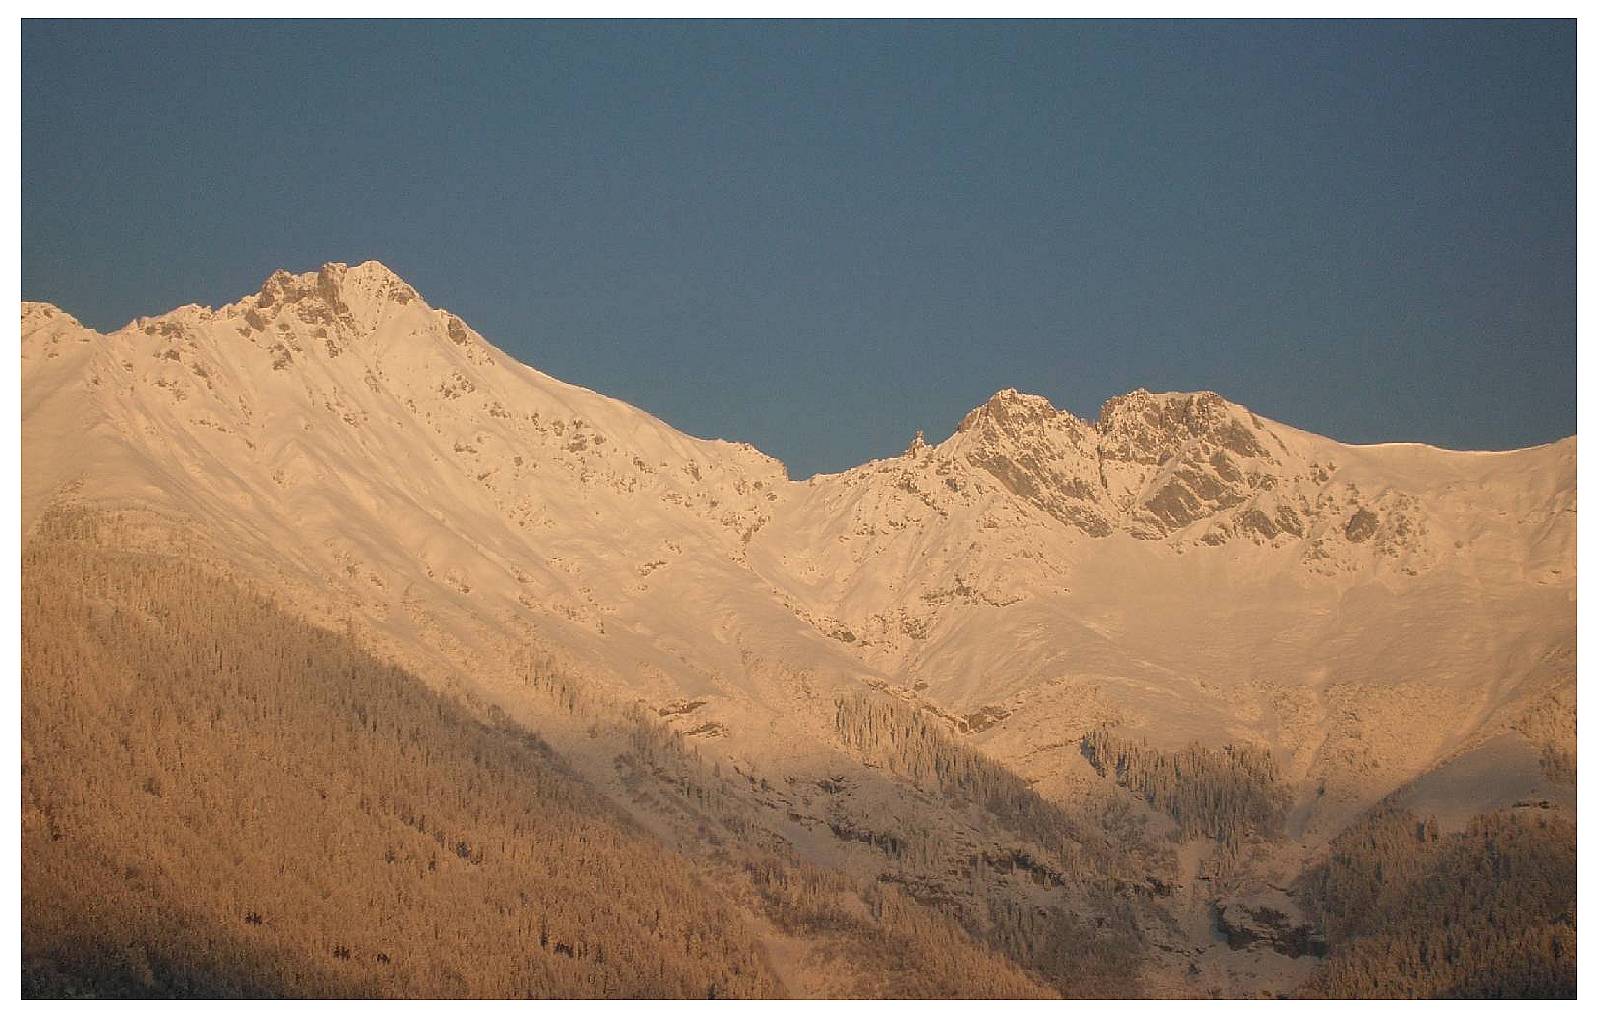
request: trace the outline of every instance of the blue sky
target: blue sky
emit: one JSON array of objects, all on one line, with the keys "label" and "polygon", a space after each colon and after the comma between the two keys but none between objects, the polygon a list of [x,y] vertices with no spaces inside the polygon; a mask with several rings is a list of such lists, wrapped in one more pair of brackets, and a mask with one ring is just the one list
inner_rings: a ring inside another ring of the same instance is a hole
[{"label": "blue sky", "polygon": [[1414,440],[1465,448],[1507,448],[1550,440],[1576,431],[1576,64],[1572,23],[829,24],[449,24],[25,23],[22,34],[22,291],[104,329],[190,301],[217,305],[254,291],[272,270],[378,258],[511,353],[549,373],[638,404],[688,432],[747,441],[784,460],[797,477],[900,451],[919,427],[936,441],[993,391],[1015,385],[1091,418],[1105,397],[1132,389],[1214,389],[1269,416],[1350,442]]}]

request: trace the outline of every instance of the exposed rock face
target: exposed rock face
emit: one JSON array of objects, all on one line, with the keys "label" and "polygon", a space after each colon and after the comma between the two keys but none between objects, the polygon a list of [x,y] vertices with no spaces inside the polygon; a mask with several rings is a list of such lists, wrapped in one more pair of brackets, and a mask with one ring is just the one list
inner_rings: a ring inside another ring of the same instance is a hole
[{"label": "exposed rock face", "polygon": [[[1141,390],[1110,400],[1102,408],[1097,426],[1108,497],[1122,511],[1128,532],[1137,538],[1156,539],[1249,503],[1259,493],[1273,489],[1286,466],[1266,446],[1263,423],[1244,409],[1213,393],[1153,394]],[[1232,524],[1219,530],[1225,535],[1256,534],[1268,539],[1287,529],[1273,523],[1280,515],[1275,507],[1240,509]]]},{"label": "exposed rock face", "polygon": [[[201,318],[243,319],[244,335],[259,334],[283,341],[286,351],[300,351],[307,340],[334,358],[352,346],[369,340],[385,326],[406,318],[408,313],[423,308],[454,344],[465,349],[472,364],[490,364],[488,345],[453,314],[427,309],[415,290],[382,264],[369,261],[353,267],[337,262],[325,264],[319,271],[295,274],[280,269],[268,277],[257,294]],[[280,359],[285,368],[292,360],[292,355]]]},{"label": "exposed rock face", "polygon": [[[1091,538],[1103,538],[1119,532],[1144,540],[1168,539],[1194,528],[1193,541],[1214,545],[1240,540],[1266,545],[1307,539],[1349,519],[1348,499],[1332,506],[1321,496],[1329,477],[1326,466],[1284,444],[1271,423],[1211,392],[1155,394],[1142,390],[1108,400],[1095,423],[1086,422],[1038,397],[1007,388],[968,414],[947,441],[931,448],[914,443],[911,452],[930,455],[950,492],[961,492],[972,468],[1010,494]],[[1366,514],[1348,537],[1361,542],[1377,531],[1380,511],[1360,505],[1357,513]]]},{"label": "exposed rock face", "polygon": [[993,477],[1005,490],[1092,537],[1110,535],[1112,523],[1106,515],[1098,468],[1098,453],[1093,429],[1070,413],[1056,409],[1046,399],[1007,388],[964,417],[954,437],[940,448],[952,446],[950,453]]},{"label": "exposed rock face", "polygon": [[1107,455],[1111,458],[1150,464],[1162,463],[1174,448],[1196,439],[1246,458],[1267,456],[1254,430],[1261,427],[1258,419],[1213,392],[1156,394],[1141,389],[1108,400],[1103,406],[1097,423]]},{"label": "exposed rock face", "polygon": [[1285,913],[1272,907],[1217,903],[1213,905],[1213,920],[1217,932],[1224,937],[1230,948],[1236,950],[1259,946],[1294,959],[1308,954],[1319,958],[1327,954],[1328,947],[1325,937],[1310,924],[1295,922]]},{"label": "exposed rock face", "polygon": [[[1154,395],[1142,390],[1108,401],[1093,426],[1037,397],[1006,389],[969,414],[956,430],[967,462],[988,472],[1009,491],[1091,536],[1102,537],[1121,529],[1139,538],[1160,538],[1250,501],[1257,493],[1273,489],[1285,466],[1267,450],[1259,419],[1212,393]],[[1254,509],[1237,530],[1270,538],[1284,532],[1301,533],[1298,514],[1273,506]]]},{"label": "exposed rock face", "polygon": [[1363,542],[1368,540],[1376,533],[1378,525],[1378,517],[1369,510],[1362,509],[1353,514],[1345,528],[1345,537],[1352,542]]}]

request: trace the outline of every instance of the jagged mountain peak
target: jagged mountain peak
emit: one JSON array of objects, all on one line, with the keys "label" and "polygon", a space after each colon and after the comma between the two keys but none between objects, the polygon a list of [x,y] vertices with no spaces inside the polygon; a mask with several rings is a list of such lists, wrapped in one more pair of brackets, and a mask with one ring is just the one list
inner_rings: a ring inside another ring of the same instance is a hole
[{"label": "jagged mountain peak", "polygon": [[1105,448],[1115,457],[1155,463],[1196,439],[1206,439],[1241,456],[1263,456],[1266,452],[1257,435],[1267,424],[1246,408],[1211,391],[1181,392],[1155,392],[1142,388],[1106,399],[1097,418],[1090,422],[1052,404],[1047,398],[1008,387],[999,391],[964,416],[955,431],[957,435],[975,433],[1033,442],[1046,431],[1064,432],[1076,445],[1088,441]]},{"label": "jagged mountain peak", "polygon": [[340,262],[327,262],[317,270],[296,274],[280,268],[269,275],[254,298],[258,307],[267,307],[281,300],[291,303],[312,296],[330,300],[336,296],[342,300],[369,303],[374,300],[391,300],[402,305],[421,298],[414,289],[380,261],[368,260],[353,266]]},{"label": "jagged mountain peak", "polygon": [[24,336],[46,325],[69,327],[79,329],[85,328],[76,318],[57,306],[48,302],[25,301],[21,303],[21,323]]},{"label": "jagged mountain peak", "polygon": [[281,320],[286,314],[310,326],[337,327],[346,338],[371,332],[383,321],[402,309],[429,309],[416,290],[380,262],[368,261],[352,266],[339,262],[328,262],[316,271],[297,274],[279,269],[266,278],[259,291],[224,310],[246,319],[253,328],[262,329],[270,319]]},{"label": "jagged mountain peak", "polygon": [[1016,389],[1008,387],[997,392],[984,403],[970,411],[957,426],[956,433],[980,431],[987,427],[1013,434],[1052,423],[1063,423],[1080,426],[1084,424],[1068,412],[1057,408],[1045,397],[1023,393]]},{"label": "jagged mountain peak", "polygon": [[1100,424],[1131,414],[1145,413],[1173,408],[1186,411],[1192,408],[1213,409],[1220,405],[1238,406],[1211,390],[1185,391],[1152,391],[1144,387],[1137,387],[1129,392],[1109,397],[1102,405],[1096,421]]},{"label": "jagged mountain peak", "polygon": [[1120,458],[1154,464],[1195,439],[1205,439],[1238,456],[1260,457],[1269,455],[1258,435],[1266,428],[1262,420],[1247,409],[1211,391],[1154,393],[1141,388],[1106,400],[1096,422],[1096,429],[1109,441],[1107,450]]},{"label": "jagged mountain peak", "polygon": [[82,325],[75,317],[56,306],[46,302],[23,301],[21,305],[21,352],[24,360],[41,355],[48,360],[60,357],[60,344],[76,341],[74,345],[91,345],[101,334]]},{"label": "jagged mountain peak", "polygon": [[218,309],[190,303],[157,315],[136,317],[115,334],[145,334],[173,337],[185,335],[209,323],[236,321],[242,332],[280,334],[320,340],[331,337],[347,342],[371,336],[385,323],[408,314],[420,314],[437,320],[439,333],[459,345],[466,345],[470,330],[453,314],[431,308],[411,286],[381,262],[370,260],[353,266],[340,262],[328,262],[316,270],[298,273],[279,268],[271,273],[256,291]]},{"label": "jagged mountain peak", "polygon": [[[114,421],[121,433],[149,437],[171,463],[164,486],[180,499],[201,499],[213,483],[201,467],[220,462],[252,499],[310,501],[331,508],[350,490],[384,492],[367,505],[431,520],[477,516],[511,525],[514,537],[532,529],[608,522],[608,533],[657,527],[636,551],[645,563],[658,553],[650,544],[709,525],[713,541],[733,542],[759,526],[787,476],[782,465],[745,444],[693,438],[620,401],[562,382],[507,357],[453,313],[431,306],[382,263],[330,263],[308,273],[272,272],[257,292],[219,309],[185,306],[101,337],[49,306],[23,306],[24,357],[43,370],[73,381],[87,400],[59,401],[64,413],[88,407]],[[146,484],[136,469],[102,472],[101,489],[125,491]],[[346,507],[325,511],[331,519],[352,520]],[[451,526],[440,541],[456,541],[463,532]],[[409,481],[403,498],[393,491],[398,477]]]},{"label": "jagged mountain peak", "polygon": [[[1251,528],[1251,535],[1304,534],[1299,517],[1311,512],[1303,499],[1315,491],[1298,483],[1316,472],[1303,451],[1291,453],[1277,426],[1214,392],[1153,392],[1142,388],[1107,400],[1096,420],[1087,422],[1043,398],[1007,387],[965,416],[950,438],[930,450],[925,469],[951,480],[974,470],[980,485],[996,484],[1003,492],[1094,538],[1121,531],[1143,539],[1165,538],[1208,521],[1220,522],[1212,539],[1237,532],[1231,520],[1239,513],[1279,523]],[[1294,490],[1294,513],[1278,506]],[[914,443],[908,454],[921,461],[924,449]]]}]

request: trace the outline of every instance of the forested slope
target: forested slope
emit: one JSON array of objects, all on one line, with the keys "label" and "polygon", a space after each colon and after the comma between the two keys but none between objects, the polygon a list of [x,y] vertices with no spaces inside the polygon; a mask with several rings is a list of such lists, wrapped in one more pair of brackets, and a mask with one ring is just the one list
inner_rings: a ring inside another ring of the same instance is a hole
[{"label": "forested slope", "polygon": [[484,723],[333,633],[317,629],[198,569],[152,556],[101,551],[84,542],[32,544],[24,559],[23,698],[23,987],[29,994],[531,996],[771,995],[780,990],[744,922],[689,867],[592,795],[527,732]]},{"label": "forested slope", "polygon": [[[362,650],[350,636],[314,626],[212,570],[177,557],[124,549],[125,535],[98,515],[61,512],[39,524],[23,560],[23,985],[27,996],[150,996],[665,997],[827,995],[1031,997],[1050,989],[899,889],[859,881],[736,839],[709,857],[691,858],[668,848],[575,774],[539,738],[490,708],[487,718]],[[714,793],[684,779],[679,737],[639,722],[618,767],[661,774],[662,796]],[[774,972],[762,930],[786,939],[788,984]]]},{"label": "forested slope", "polygon": [[1577,831],[1571,818],[1531,805],[1523,810],[1494,812],[1476,818],[1464,831],[1442,836],[1433,821],[1395,807],[1381,806],[1337,838],[1327,861],[1308,873],[1300,883],[1300,898],[1325,928],[1333,951],[1303,991],[1314,996],[1375,998],[1452,997],[1477,998],[1570,998],[1577,993]]}]

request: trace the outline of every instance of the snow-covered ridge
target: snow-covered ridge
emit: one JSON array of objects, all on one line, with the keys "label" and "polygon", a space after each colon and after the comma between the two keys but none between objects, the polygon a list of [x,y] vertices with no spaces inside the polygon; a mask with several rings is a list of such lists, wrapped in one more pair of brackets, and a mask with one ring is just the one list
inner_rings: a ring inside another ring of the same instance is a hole
[{"label": "snow-covered ridge", "polygon": [[[451,435],[451,453],[478,458],[483,483],[494,489],[522,471],[528,458],[492,456],[464,436],[486,423],[508,451],[528,429],[594,428],[593,439],[566,439],[564,452],[590,482],[602,471],[615,489],[646,490],[724,518],[747,540],[765,525],[779,494],[792,491],[782,464],[745,444],[695,439],[628,405],[544,375],[504,355],[452,312],[434,309],[407,283],[378,261],[334,263],[306,273],[273,272],[258,291],[218,310],[192,305],[133,322],[107,337],[114,345],[151,346],[157,372],[137,372],[138,359],[107,365],[109,375],[134,372],[178,404],[201,395],[214,413],[189,419],[253,445],[259,411],[313,410],[316,404],[353,430],[384,420],[395,430],[420,417],[435,436]],[[1404,444],[1350,447],[1264,419],[1214,393],[1152,393],[1142,389],[1108,399],[1092,423],[1056,408],[1044,397],[1004,389],[966,415],[949,438],[932,446],[919,438],[902,457],[810,479],[809,490],[871,489],[893,474],[895,487],[946,515],[989,490],[1088,539],[1114,535],[1209,544],[1306,542],[1315,548],[1337,529],[1356,542],[1372,534],[1392,553],[1421,553],[1405,517],[1405,503],[1383,493],[1410,489],[1418,448]],[[60,309],[32,302],[23,306],[24,349],[90,333]],[[1356,478],[1341,492],[1331,483],[1344,461],[1383,475],[1386,460],[1400,470],[1366,491]],[[703,489],[699,497],[655,484],[662,469]],[[873,498],[893,504],[894,493]]]},{"label": "snow-covered ridge", "polygon": [[[173,338],[198,325],[232,321],[244,336],[269,333],[273,327],[297,340],[307,331],[335,358],[342,344],[379,334],[387,322],[401,320],[408,305],[426,314],[437,328],[422,331],[431,342],[446,339],[459,347],[484,349],[468,356],[486,362],[499,352],[459,317],[433,308],[407,283],[381,262],[370,260],[353,266],[333,261],[314,271],[296,274],[280,269],[269,275],[258,292],[218,309],[192,304],[155,316],[137,318],[110,336],[138,333]],[[1154,393],[1141,389],[1108,398],[1092,422],[1052,406],[1047,398],[1006,387],[964,416],[951,439],[971,431],[1027,443],[1050,437],[1080,448],[1092,446],[1095,458],[1161,465],[1192,441],[1242,457],[1263,456],[1258,433],[1279,430],[1309,435],[1263,418],[1211,391]],[[63,310],[44,302],[22,303],[24,339],[39,334],[39,324],[48,322],[54,328],[83,329],[79,322]],[[1359,451],[1422,447],[1444,453],[1463,452],[1410,443],[1344,444]],[[734,442],[727,445],[749,451],[748,444]]]}]

